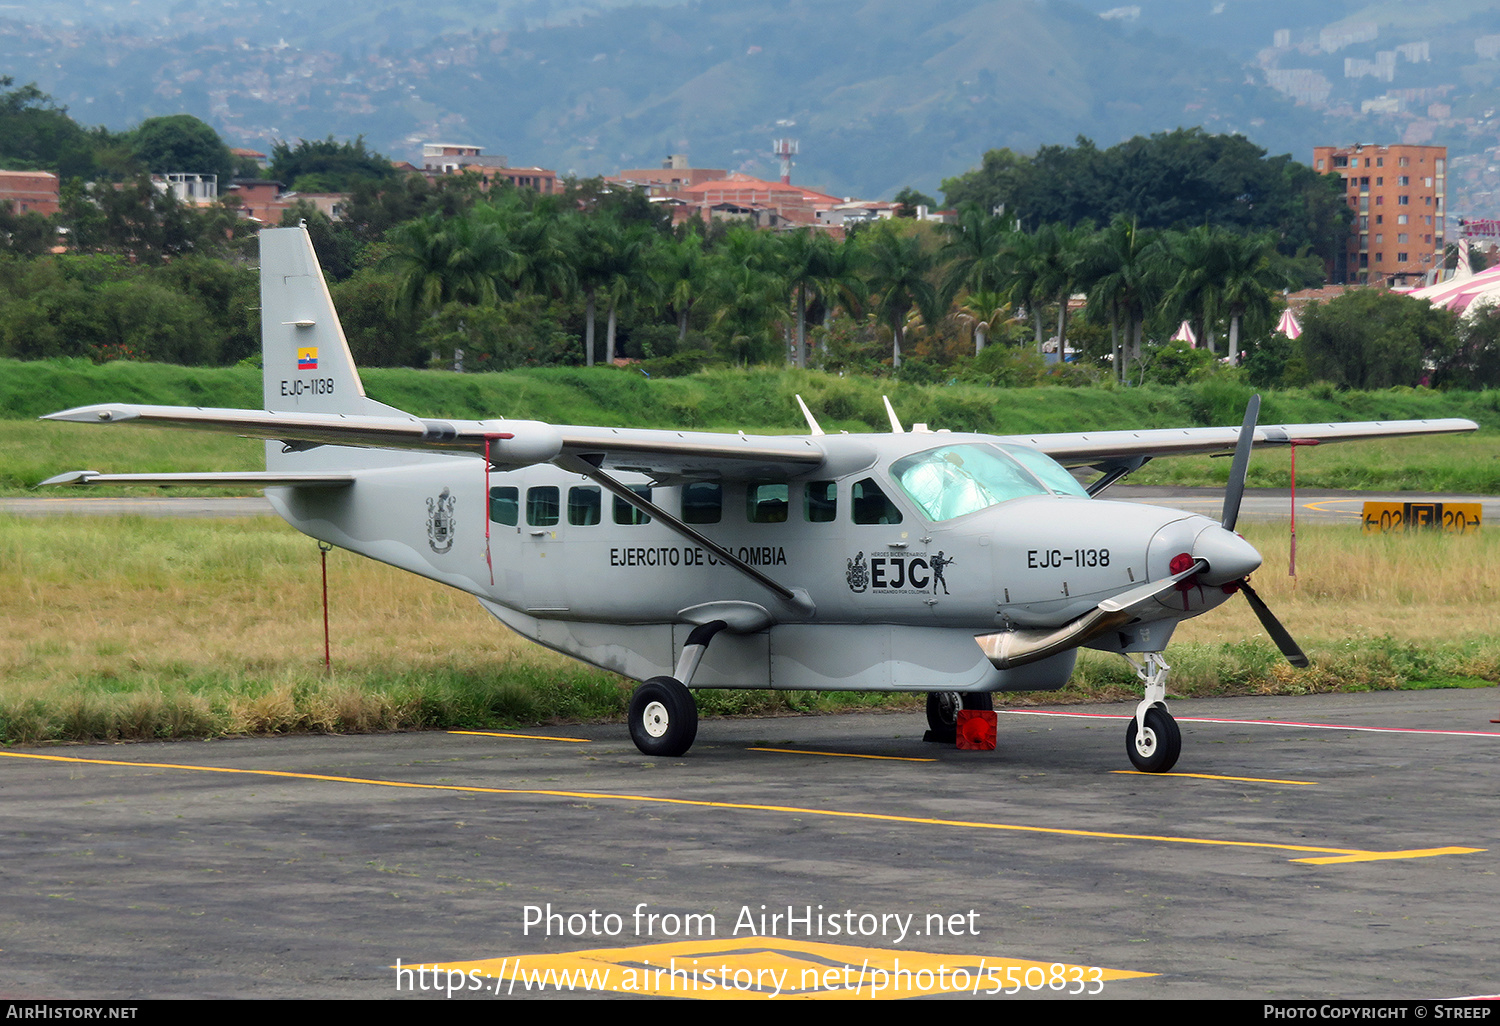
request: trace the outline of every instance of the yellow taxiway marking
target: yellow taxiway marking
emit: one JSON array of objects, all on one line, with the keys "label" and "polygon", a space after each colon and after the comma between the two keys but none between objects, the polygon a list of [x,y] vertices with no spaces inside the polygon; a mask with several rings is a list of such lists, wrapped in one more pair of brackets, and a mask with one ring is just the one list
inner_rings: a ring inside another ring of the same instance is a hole
[{"label": "yellow taxiway marking", "polygon": [[481,731],[450,730],[445,732],[452,734],[474,736],[553,741],[575,743],[591,743],[591,739],[586,739],[522,734]]},{"label": "yellow taxiway marking", "polygon": [[502,994],[607,992],[709,999],[895,999],[945,993],[979,995],[1030,993],[1101,994],[1107,982],[1151,977],[1157,974],[998,956],[959,955],[873,948],[772,936],[731,937],[431,964],[400,963],[396,968],[404,989]]},{"label": "yellow taxiway marking", "polygon": [[894,761],[935,762],[935,758],[915,757],[900,757],[865,754],[786,749],[763,747],[750,747],[748,751],[788,754],[854,758]]},{"label": "yellow taxiway marking", "polygon": [[1487,849],[1453,847],[1387,852],[1267,842],[1124,833],[965,820],[959,820],[819,808],[676,798],[630,794],[526,788],[503,788],[388,780],[286,771],[97,759],[15,752],[0,752],[0,756],[77,764],[189,771],[309,780],[419,790],[485,794],[552,797],[590,801],[613,801],[837,818],[968,829],[1002,831],[1059,836],[1303,852],[1319,857],[1290,860],[1296,862],[1320,862],[1332,855],[1334,861],[1370,861],[1477,853]]},{"label": "yellow taxiway marking", "polygon": [[1237,782],[1279,784],[1302,786],[1317,786],[1317,782],[1266,778],[1258,778],[1190,773],[1149,773],[1138,771],[1113,770],[1109,772],[1125,775],[1139,775],[1153,777],[1180,777]]}]

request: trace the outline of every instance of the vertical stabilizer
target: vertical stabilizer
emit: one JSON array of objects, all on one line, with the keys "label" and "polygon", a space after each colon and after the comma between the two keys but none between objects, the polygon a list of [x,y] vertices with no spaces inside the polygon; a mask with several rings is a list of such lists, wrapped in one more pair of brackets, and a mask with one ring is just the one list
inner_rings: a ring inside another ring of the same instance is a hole
[{"label": "vertical stabilizer", "polygon": [[[271,411],[405,417],[405,412],[367,398],[306,228],[270,228],[259,233],[264,409]],[[266,453],[267,470],[320,469],[413,462],[411,456],[323,445],[303,453],[284,451],[280,442],[267,442]]]}]

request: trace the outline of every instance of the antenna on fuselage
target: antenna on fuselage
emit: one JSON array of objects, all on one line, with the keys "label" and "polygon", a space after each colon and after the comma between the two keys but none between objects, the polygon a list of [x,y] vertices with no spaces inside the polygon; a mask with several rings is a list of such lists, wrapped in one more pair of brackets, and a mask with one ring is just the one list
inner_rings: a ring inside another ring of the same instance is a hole
[{"label": "antenna on fuselage", "polygon": [[795,395],[796,401],[803,415],[809,426],[811,434],[815,436],[821,436],[825,434],[805,403],[799,393]]},{"label": "antenna on fuselage", "polygon": [[888,397],[883,395],[882,398],[887,415],[892,428],[892,432],[898,434],[905,432]]}]

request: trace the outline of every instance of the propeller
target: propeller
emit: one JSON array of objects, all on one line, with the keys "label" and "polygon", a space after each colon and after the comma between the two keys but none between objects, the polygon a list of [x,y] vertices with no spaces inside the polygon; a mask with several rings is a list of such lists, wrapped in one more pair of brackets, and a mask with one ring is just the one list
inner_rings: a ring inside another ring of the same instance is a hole
[{"label": "propeller", "polygon": [[1226,490],[1221,523],[1225,530],[1234,531],[1243,497],[1244,487],[1261,401],[1260,395],[1256,394],[1249,400],[1233,458]]},{"label": "propeller", "polygon": [[[1235,451],[1226,490],[1221,523],[1225,531],[1234,531],[1243,497],[1245,482],[1261,401],[1258,393],[1249,400]],[[1309,666],[1309,660],[1289,633],[1251,586],[1247,576],[1236,582],[1268,635],[1292,665],[1301,668]]]},{"label": "propeller", "polygon": [[1239,582],[1239,586],[1264,628],[1291,665],[1300,668],[1305,668],[1310,665],[1309,660],[1288,632],[1250,585],[1247,577]]}]

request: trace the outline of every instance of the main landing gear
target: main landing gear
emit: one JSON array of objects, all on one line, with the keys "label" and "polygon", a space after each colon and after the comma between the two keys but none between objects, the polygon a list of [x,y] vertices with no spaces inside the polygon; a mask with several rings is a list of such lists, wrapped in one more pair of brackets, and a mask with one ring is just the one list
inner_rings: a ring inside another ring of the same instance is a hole
[{"label": "main landing gear", "polygon": [[651,756],[674,757],[684,754],[695,740],[698,720],[695,700],[685,685],[674,677],[660,676],[646,680],[636,688],[630,703],[628,715],[631,738],[641,752]]},{"label": "main landing gear", "polygon": [[698,722],[696,703],[688,688],[709,643],[716,634],[727,627],[726,621],[714,620],[696,627],[689,635],[675,669],[675,676],[661,676],[648,679],[635,688],[628,710],[628,722],[632,741],[643,754],[662,757],[677,757],[686,753],[695,740]]},{"label": "main landing gear", "polygon": [[1143,684],[1145,693],[1127,727],[1126,740],[1127,753],[1133,765],[1142,772],[1166,773],[1174,767],[1181,753],[1181,732],[1175,720],[1168,711],[1165,702],[1165,680],[1170,667],[1161,657],[1160,653],[1146,653],[1143,661],[1139,662],[1125,654]]},{"label": "main landing gear", "polygon": [[987,711],[993,710],[993,697],[992,693],[927,692],[926,712],[929,729],[924,736],[924,741],[950,744],[957,743],[957,714],[960,709]]}]

